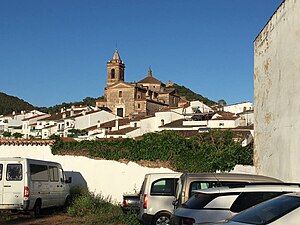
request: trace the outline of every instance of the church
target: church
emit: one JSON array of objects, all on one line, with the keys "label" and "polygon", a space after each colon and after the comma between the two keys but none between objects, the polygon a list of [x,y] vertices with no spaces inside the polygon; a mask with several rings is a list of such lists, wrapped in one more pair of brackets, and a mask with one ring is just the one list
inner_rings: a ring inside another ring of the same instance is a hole
[{"label": "church", "polygon": [[108,107],[115,114],[121,117],[146,116],[154,115],[154,113],[169,107],[177,107],[181,97],[175,93],[175,89],[170,87],[153,77],[151,68],[149,68],[147,76],[138,82],[133,82],[129,83],[125,81],[125,66],[117,50],[115,50],[112,59],[107,62],[107,80],[104,92],[105,101],[97,101],[95,106],[102,107]]}]

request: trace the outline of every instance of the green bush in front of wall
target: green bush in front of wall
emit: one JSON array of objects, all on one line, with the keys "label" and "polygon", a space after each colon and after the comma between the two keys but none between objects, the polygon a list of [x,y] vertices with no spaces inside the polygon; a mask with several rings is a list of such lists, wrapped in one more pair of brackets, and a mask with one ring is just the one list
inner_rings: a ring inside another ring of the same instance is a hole
[{"label": "green bush in front of wall", "polygon": [[137,217],[137,215],[129,213],[130,214],[124,214],[121,209],[120,206],[112,204],[110,198],[106,198],[99,194],[99,195],[86,191],[76,196],[70,207],[68,209],[68,214],[71,216],[84,218],[85,224],[92,224],[109,225],[113,224],[132,225],[138,225],[139,223]]},{"label": "green bush in front of wall", "polygon": [[129,139],[120,139],[72,142],[64,142],[57,137],[51,151],[55,154],[81,154],[93,157],[111,160],[117,160],[124,159],[132,161],[138,161],[140,160],[169,162],[175,170],[189,172],[213,172],[217,170],[226,171],[233,169],[236,164],[252,165],[252,159],[253,145],[242,147],[240,142],[234,141],[232,132],[228,130],[213,130],[207,133],[200,133],[188,139],[172,131],[166,131],[155,133],[149,133],[144,135],[142,139],[137,140]]}]

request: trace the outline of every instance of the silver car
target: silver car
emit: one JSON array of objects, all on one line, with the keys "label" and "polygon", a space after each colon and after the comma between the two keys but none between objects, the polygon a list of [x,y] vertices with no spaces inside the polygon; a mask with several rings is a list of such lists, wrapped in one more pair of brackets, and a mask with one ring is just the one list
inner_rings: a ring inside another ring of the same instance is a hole
[{"label": "silver car", "polygon": [[254,225],[252,224],[261,225],[266,225],[264,224],[273,225],[298,225],[300,221],[300,193],[293,193],[291,194],[286,194],[267,201],[255,206],[248,209],[240,213],[223,223],[198,223],[198,225],[210,224],[211,225]]},{"label": "silver car", "polygon": [[299,184],[288,184],[279,183],[275,184],[270,184],[266,185],[262,184],[248,184],[243,187],[232,188],[228,187],[214,188],[202,190],[198,190],[194,192],[194,196],[190,198],[187,202],[180,207],[176,209],[171,217],[171,225],[191,225],[197,223],[219,222],[233,216],[242,211],[262,202],[273,198],[283,194],[294,192],[299,192],[300,190]]}]

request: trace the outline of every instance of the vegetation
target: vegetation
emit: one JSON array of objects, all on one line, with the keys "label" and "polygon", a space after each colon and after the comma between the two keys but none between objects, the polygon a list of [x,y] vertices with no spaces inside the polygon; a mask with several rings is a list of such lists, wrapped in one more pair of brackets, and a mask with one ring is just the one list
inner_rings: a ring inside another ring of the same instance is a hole
[{"label": "vegetation", "polygon": [[213,172],[218,170],[223,171],[229,171],[233,169],[236,164],[252,165],[252,158],[253,146],[242,147],[240,143],[233,140],[233,135],[231,131],[213,130],[208,133],[200,133],[192,138],[188,139],[172,131],[165,131],[158,133],[149,133],[144,135],[142,139],[138,140],[129,139],[113,140],[105,140],[73,142],[65,142],[57,138],[55,144],[51,147],[54,154],[78,154],[88,155],[91,157],[97,157],[109,160],[115,160],[126,159],[132,161],[138,161],[143,160],[164,162],[169,165],[173,169],[177,171],[188,172]]},{"label": "vegetation", "polygon": [[96,98],[88,97],[84,98],[82,101],[76,102],[71,102],[67,103],[63,102],[62,104],[54,105],[56,106],[46,107],[39,107],[38,109],[43,112],[51,114],[58,112],[62,109],[60,108],[71,108],[71,106],[78,106],[82,105],[95,106],[95,102],[98,100],[104,100],[104,96]]},{"label": "vegetation", "polygon": [[137,215],[129,213],[130,214],[124,214],[121,209],[120,206],[112,204],[110,198],[105,198],[100,195],[96,195],[90,192],[86,191],[81,194],[76,196],[72,204],[68,209],[68,214],[71,216],[84,218],[86,224],[97,224],[104,225],[115,224],[122,225],[120,224],[127,225],[138,225],[139,223],[137,217]]},{"label": "vegetation", "polygon": [[[63,108],[69,108],[74,105],[74,106],[85,105],[91,106],[95,106],[95,102],[100,100],[105,100],[103,96],[96,98],[91,97],[87,97],[77,102],[71,102],[67,103],[65,102],[49,107],[42,107],[34,106],[23,100],[16,97],[10,96],[0,92],[0,115],[3,114],[8,114],[13,112],[14,111],[18,112],[22,110],[29,110],[36,109],[43,112],[51,114],[58,112]],[[186,87],[175,84],[173,84],[172,87],[173,89],[174,87],[178,95],[183,96],[188,100],[190,101],[197,100],[201,101],[205,104],[210,105],[216,104],[215,102],[199,94],[195,93]]]},{"label": "vegetation", "polygon": [[207,105],[213,105],[217,103],[207,98],[202,96],[202,95],[196,93],[189,89],[184,86],[181,86],[174,83],[172,86],[172,88],[175,88],[177,94],[181,96],[183,96],[189,101],[199,100],[200,101]]},{"label": "vegetation", "polygon": [[23,100],[13,96],[10,96],[4,93],[0,92],[0,115],[3,114],[8,114],[14,112],[12,111],[18,112],[22,110],[30,110],[34,109],[34,106],[28,103]]}]

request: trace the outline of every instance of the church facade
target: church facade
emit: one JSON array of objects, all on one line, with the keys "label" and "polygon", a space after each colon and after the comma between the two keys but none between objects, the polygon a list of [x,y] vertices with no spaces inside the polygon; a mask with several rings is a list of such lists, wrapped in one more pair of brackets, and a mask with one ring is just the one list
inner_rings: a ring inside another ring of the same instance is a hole
[{"label": "church facade", "polygon": [[181,97],[176,94],[175,89],[167,87],[165,84],[153,77],[151,68],[148,71],[148,75],[143,79],[138,82],[131,83],[125,82],[125,65],[116,49],[112,58],[107,64],[107,80],[104,92],[105,101],[97,101],[96,106],[100,107],[104,106],[109,108],[115,114],[122,117],[126,117],[138,115],[139,116],[147,116],[152,115],[156,112],[169,107],[177,107]]}]

